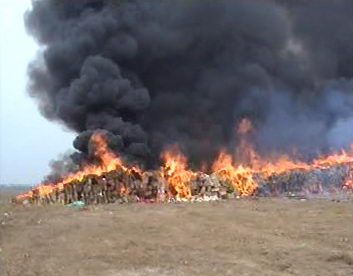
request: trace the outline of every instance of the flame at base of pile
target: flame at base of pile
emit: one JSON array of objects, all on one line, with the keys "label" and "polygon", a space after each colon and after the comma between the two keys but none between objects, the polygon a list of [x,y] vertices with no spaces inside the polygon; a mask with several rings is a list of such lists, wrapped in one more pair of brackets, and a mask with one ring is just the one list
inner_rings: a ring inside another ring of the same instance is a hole
[{"label": "flame at base of pile", "polygon": [[[18,197],[16,201],[37,204],[69,204],[76,201],[83,201],[87,204],[94,204],[140,202],[195,202],[212,201],[222,199],[228,199],[238,197],[245,197],[236,189],[231,181],[226,179],[222,172],[207,174],[201,172],[195,173],[185,184],[186,188],[182,188],[182,194],[177,186],[176,190],[168,181],[168,178],[162,177],[160,171],[145,172],[141,174],[135,173],[129,174],[122,170],[116,170],[99,176],[95,175],[88,175],[79,181],[74,181],[68,184],[62,189],[57,189],[45,194],[38,188],[32,189],[30,197]],[[295,195],[300,196],[337,192],[341,192],[345,190],[350,191],[352,187],[345,186],[346,180],[350,178],[352,171],[350,167],[346,165],[341,165],[324,169],[312,171],[311,172],[298,170],[289,172],[285,174],[273,175],[269,178],[259,174],[251,176],[251,180],[245,179],[248,175],[243,176],[237,175],[233,177],[243,177],[244,182],[253,181],[258,184],[250,196],[291,196]]]},{"label": "flame at base of pile", "polygon": [[189,193],[187,197],[182,197],[160,176],[160,172],[156,171],[152,172],[146,172],[140,175],[138,174],[128,175],[125,171],[117,170],[100,176],[90,175],[86,176],[83,180],[70,183],[70,185],[66,185],[63,190],[58,190],[42,196],[37,189],[34,189],[31,197],[27,197],[25,200],[31,203],[37,203],[46,204],[55,203],[68,204],[77,201],[83,201],[87,204],[91,204],[112,203],[117,202],[121,203],[130,202],[154,202],[199,201],[209,201],[218,199],[227,195],[227,188],[218,181],[212,181],[210,176],[203,174],[198,174],[192,182],[188,185]]},{"label": "flame at base of pile", "polygon": [[103,133],[99,132],[92,135],[91,141],[94,146],[94,156],[99,161],[98,165],[88,165],[78,172],[66,175],[60,183],[41,185],[24,194],[18,195],[15,200],[19,202],[44,203],[58,203],[67,204],[81,200],[88,204],[93,204],[119,202],[137,202],[204,201],[235,197],[263,196],[290,193],[315,193],[330,192],[340,190],[353,190],[353,155],[343,151],[340,153],[318,158],[309,163],[293,161],[288,156],[282,156],[271,162],[261,158],[247,141],[246,136],[252,129],[250,121],[244,120],[239,124],[238,132],[240,139],[237,156],[246,161],[236,163],[231,155],[222,151],[213,164],[210,173],[188,170],[186,157],[180,153],[176,147],[169,148],[162,155],[163,165],[159,170],[151,171],[144,171],[136,167],[128,167],[123,164],[122,160],[109,150]]}]

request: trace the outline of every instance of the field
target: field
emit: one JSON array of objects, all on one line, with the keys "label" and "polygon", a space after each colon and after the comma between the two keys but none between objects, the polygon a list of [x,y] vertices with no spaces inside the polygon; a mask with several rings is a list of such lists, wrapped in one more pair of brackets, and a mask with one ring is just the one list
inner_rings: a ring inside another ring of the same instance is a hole
[{"label": "field", "polygon": [[78,209],[60,206],[14,206],[8,203],[0,202],[0,275],[18,276],[35,275],[78,275],[87,276],[91,275],[124,276],[161,275],[298,275],[353,275],[353,201],[266,199],[252,199],[182,204],[117,204],[94,206],[83,209]]}]

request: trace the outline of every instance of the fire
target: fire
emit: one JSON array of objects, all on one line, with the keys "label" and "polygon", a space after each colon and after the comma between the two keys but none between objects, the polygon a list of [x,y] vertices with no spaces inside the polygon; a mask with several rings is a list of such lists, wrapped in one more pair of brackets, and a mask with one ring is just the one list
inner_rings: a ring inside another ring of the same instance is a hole
[{"label": "fire", "polygon": [[349,152],[347,152],[343,150],[340,153],[336,153],[325,157],[321,157],[313,161],[312,166],[318,168],[326,168],[330,166],[336,165],[347,164],[351,164],[353,163],[353,159],[352,150],[351,148]]},{"label": "fire", "polygon": [[50,185],[41,185],[43,186],[39,186],[37,190],[39,194],[40,197],[43,197],[47,195],[52,193],[54,191],[55,187],[56,186]]},{"label": "fire", "polygon": [[34,197],[33,196],[33,191],[32,190],[25,193],[18,195],[16,197],[18,200],[30,198]]},{"label": "fire", "polygon": [[94,156],[101,162],[97,165],[87,165],[83,167],[83,169],[77,172],[69,174],[60,182],[56,184],[49,184],[41,185],[35,188],[31,191],[27,193],[19,195],[15,198],[20,199],[32,198],[34,194],[38,194],[41,198],[48,196],[57,190],[58,191],[62,191],[65,186],[75,181],[82,181],[85,177],[89,175],[93,175],[100,176],[106,173],[116,170],[121,170],[129,174],[132,173],[136,173],[141,174],[141,170],[136,167],[128,168],[124,166],[122,160],[109,150],[104,134],[100,132],[97,132],[92,135],[90,140],[93,146],[94,150]]},{"label": "fire", "polygon": [[[224,151],[220,152],[217,159],[211,165],[212,172],[222,180],[226,182],[241,196],[250,196],[254,194],[258,186],[257,179],[261,178],[266,179],[273,175],[285,174],[291,171],[309,171],[325,169],[333,166],[344,165],[348,166],[348,175],[343,185],[344,189],[353,189],[353,148],[349,151],[343,151],[326,156],[321,156],[311,162],[304,162],[293,159],[286,155],[277,156],[276,158],[265,158],[258,154],[251,142],[251,136],[254,131],[251,121],[247,119],[243,119],[239,124],[237,131],[237,135],[239,139],[238,146],[233,155]],[[137,167],[128,167],[124,165],[123,160],[109,149],[104,133],[100,132],[96,132],[91,136],[92,154],[98,162],[95,164],[87,164],[79,171],[66,175],[59,183],[42,185],[39,186],[26,193],[16,196],[18,200],[30,199],[35,197],[45,198],[58,191],[63,191],[66,186],[74,182],[82,182],[88,175],[100,176],[113,171],[121,171],[128,175],[141,176],[141,180],[145,172]],[[161,157],[163,164],[157,173],[161,178],[161,183],[166,183],[168,187],[163,184],[159,188],[162,192],[167,194],[169,199],[173,198],[178,199],[192,199],[192,192],[191,183],[198,173],[189,169],[187,158],[175,147],[171,147],[162,153]],[[127,195],[129,192],[129,186],[122,185],[117,192],[121,195]],[[206,171],[210,164],[203,163],[204,170]]]},{"label": "fire", "polygon": [[253,178],[254,172],[251,168],[240,165],[234,165],[233,162],[232,157],[228,154],[222,151],[219,156],[212,166],[212,171],[216,174],[222,179],[229,182],[238,193],[242,196],[249,196],[253,194],[256,189],[257,185]]},{"label": "fire", "polygon": [[191,191],[190,182],[195,175],[196,174],[187,168],[187,162],[186,158],[176,147],[172,147],[162,153],[162,160],[164,161],[164,165],[161,167],[160,172],[161,176],[166,180],[170,187],[175,193],[176,199],[185,198],[190,199],[192,195]]},{"label": "fire", "polygon": [[345,180],[343,186],[344,189],[348,189],[353,190],[353,169],[350,165],[348,175]]},{"label": "fire", "polygon": [[306,171],[311,169],[311,166],[308,164],[303,162],[297,161],[292,160],[289,156],[285,155],[281,155],[278,159],[273,162],[269,161],[263,161],[261,166],[258,169],[260,173],[266,177],[270,177],[271,175],[278,174],[282,174],[295,170],[306,170]]},{"label": "fire", "polygon": [[[286,155],[282,155],[273,160],[269,160],[260,156],[249,141],[249,136],[254,130],[251,121],[245,118],[239,124],[237,131],[239,138],[239,144],[236,150],[235,155],[238,165],[233,162],[232,156],[224,152],[221,152],[212,167],[212,171],[225,180],[230,182],[236,191],[242,196],[247,196],[251,195],[256,191],[257,184],[253,176],[258,175],[267,178],[275,174],[284,174],[296,170],[308,171],[318,169],[325,169],[331,166],[335,166],[345,164],[353,164],[353,154],[349,154],[345,151],[327,156],[324,156],[314,160],[310,163],[307,163],[292,159]],[[353,188],[353,172],[351,171],[345,182],[344,187],[351,189]]]}]

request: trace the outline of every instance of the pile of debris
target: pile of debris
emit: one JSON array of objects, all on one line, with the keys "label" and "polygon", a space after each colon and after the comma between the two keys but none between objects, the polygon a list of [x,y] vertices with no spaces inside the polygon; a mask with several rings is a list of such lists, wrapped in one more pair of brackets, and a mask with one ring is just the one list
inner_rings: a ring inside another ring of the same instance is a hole
[{"label": "pile of debris", "polygon": [[81,181],[74,181],[66,185],[61,189],[55,189],[50,193],[42,192],[43,186],[36,187],[30,191],[31,195],[23,198],[18,198],[16,202],[39,204],[50,204],[54,203],[69,204],[76,201],[82,201],[88,204],[99,204],[119,202],[119,203],[136,202],[160,202],[183,201],[206,201],[231,197],[235,194],[234,189],[230,189],[229,183],[222,181],[215,175],[210,175],[200,172],[188,183],[186,183],[191,192],[190,197],[180,197],[173,187],[169,185],[165,179],[160,176],[158,171],[145,172],[142,174],[127,174],[123,171],[113,171],[100,176],[94,175],[88,175]]},{"label": "pile of debris", "polygon": [[[78,201],[82,201],[86,204],[93,204],[139,202],[162,202],[185,201],[206,201],[232,198],[242,196],[234,187],[234,184],[217,173],[209,174],[201,172],[195,173],[189,182],[184,184],[189,193],[183,196],[180,195],[175,188],[168,183],[168,179],[161,176],[160,171],[134,172],[134,171],[127,173],[123,170],[116,170],[99,176],[95,175],[87,175],[80,181],[74,181],[62,187],[62,189],[56,188],[50,193],[41,191],[47,186],[40,186],[31,190],[31,195],[23,198],[17,199],[17,202],[39,204],[53,204],[55,203],[68,204]],[[345,165],[340,165],[325,169],[310,171],[295,170],[280,174],[275,174],[268,177],[259,174],[254,176],[257,186],[253,196],[302,195],[308,193],[330,193],[342,189],[346,180],[350,173],[350,167]]]},{"label": "pile of debris", "polygon": [[102,133],[94,133],[90,139],[94,148],[94,156],[100,163],[87,164],[78,171],[64,176],[62,180],[55,184],[41,185],[24,194],[16,196],[15,202],[42,204],[58,203],[69,204],[79,201],[89,204],[94,204],[120,202],[142,202],[200,201],[238,197],[283,195],[290,194],[331,192],[346,187],[353,190],[353,155],[348,155],[344,152],[315,160],[311,163],[294,162],[286,158],[278,159],[277,163],[263,162],[250,146],[243,142],[243,152],[248,153],[252,161],[247,165],[236,164],[231,155],[221,152],[219,156],[210,169],[212,173],[190,170],[185,156],[176,149],[166,150],[162,155],[163,164],[159,170],[149,171],[144,171],[137,167],[127,167],[122,160],[109,149],[105,137]]},{"label": "pile of debris", "polygon": [[291,195],[325,194],[339,192],[343,190],[350,189],[350,187],[346,186],[347,182],[350,178],[351,170],[350,166],[346,165],[339,165],[333,166],[324,169],[308,170],[296,170],[287,172],[283,174],[274,174],[267,178],[258,177],[257,182],[258,180],[259,185],[256,192],[256,195],[261,196]]}]

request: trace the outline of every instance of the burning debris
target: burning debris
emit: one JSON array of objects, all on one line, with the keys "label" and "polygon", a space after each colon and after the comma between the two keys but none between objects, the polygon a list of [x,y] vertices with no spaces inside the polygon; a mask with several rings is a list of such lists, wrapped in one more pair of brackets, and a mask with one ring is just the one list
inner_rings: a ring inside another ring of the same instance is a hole
[{"label": "burning debris", "polygon": [[[137,167],[128,167],[124,165],[122,160],[118,157],[108,148],[104,133],[98,132],[92,135],[91,142],[94,149],[93,155],[100,163],[96,165],[88,165],[78,172],[66,176],[59,183],[40,185],[27,193],[17,196],[16,200],[21,202],[69,204],[76,201],[82,201],[88,204],[110,203],[117,202],[160,202],[183,201],[204,201],[229,198],[236,196],[247,197],[256,195],[265,196],[279,194],[308,192],[313,193],[331,192],[343,189],[352,189],[352,171],[353,157],[344,152],[314,160],[311,164],[292,161],[285,157],[280,158],[276,163],[271,163],[260,158],[249,143],[242,143],[243,150],[241,154],[248,153],[249,164],[235,164],[231,155],[222,152],[212,165],[211,172],[193,171],[187,168],[187,158],[175,147],[167,149],[162,155],[163,164],[159,170],[144,171]],[[240,131],[244,124],[251,125],[250,121],[244,119],[239,127]]]},{"label": "burning debris", "polygon": [[[88,203],[123,201],[155,201],[188,200],[260,195],[308,190],[313,192],[336,188],[352,189],[352,168],[353,156],[349,150],[332,153],[348,147],[353,140],[353,133],[350,129],[353,122],[353,39],[353,5],[351,0],[324,1],[259,1],[196,0],[184,1],[152,0],[139,1],[87,0],[57,0],[39,1],[33,0],[33,8],[24,16],[27,29],[43,47],[37,58],[29,67],[29,93],[38,101],[41,112],[46,118],[61,123],[78,135],[73,144],[76,152],[69,157],[72,167],[63,166],[65,173],[55,170],[47,179],[46,183],[16,198],[22,200],[69,203],[75,200],[83,200]],[[238,125],[237,131],[232,131],[234,125]]]}]

